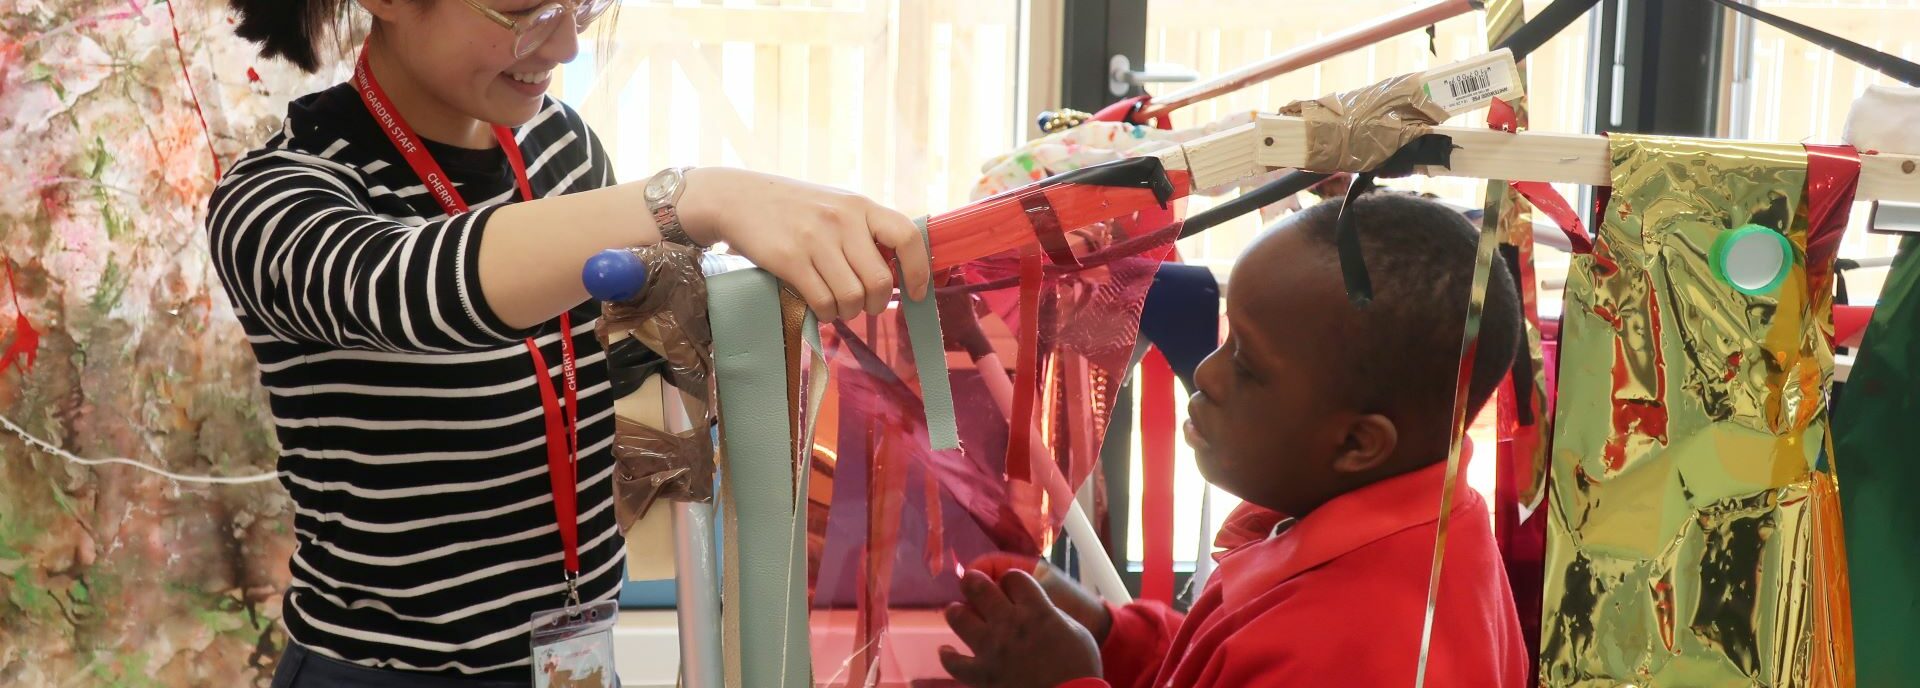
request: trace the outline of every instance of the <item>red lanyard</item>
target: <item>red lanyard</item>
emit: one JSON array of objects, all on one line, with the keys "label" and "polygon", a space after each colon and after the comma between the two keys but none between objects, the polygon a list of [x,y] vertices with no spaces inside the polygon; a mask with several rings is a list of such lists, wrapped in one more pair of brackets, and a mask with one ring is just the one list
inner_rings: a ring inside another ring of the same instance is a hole
[{"label": "red lanyard", "polygon": [[[564,547],[564,563],[570,584],[579,573],[577,505],[577,382],[570,316],[563,312],[559,318],[563,376],[565,384],[565,413],[561,411],[558,395],[541,351],[532,337],[524,341],[536,369],[536,378],[545,413],[549,471],[558,527]],[[470,210],[445,174],[375,80],[363,51],[356,66],[353,82],[367,108],[420,179],[449,216]],[[509,127],[495,125],[492,129],[511,166],[522,200],[533,199],[521,152]]]}]

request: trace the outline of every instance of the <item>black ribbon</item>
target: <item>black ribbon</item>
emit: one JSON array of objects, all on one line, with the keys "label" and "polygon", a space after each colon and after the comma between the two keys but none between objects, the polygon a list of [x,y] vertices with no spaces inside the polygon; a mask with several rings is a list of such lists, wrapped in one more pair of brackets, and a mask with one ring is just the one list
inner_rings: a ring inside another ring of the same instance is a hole
[{"label": "black ribbon", "polygon": [[1173,198],[1175,189],[1160,158],[1145,156],[1111,161],[1050,176],[1032,187],[1018,188],[1008,193],[1025,193],[1035,189],[1069,184],[1144,189],[1151,191],[1162,208],[1166,208]]},{"label": "black ribbon", "polygon": [[1370,303],[1372,296],[1372,285],[1365,264],[1357,228],[1353,224],[1353,203],[1361,195],[1374,189],[1374,175],[1370,173],[1361,173],[1356,175],[1348,189],[1336,223],[1336,245],[1346,291],[1350,301],[1356,308],[1364,308]]},{"label": "black ribbon", "polygon": [[[1327,173],[1295,171],[1206,211],[1193,215],[1183,226],[1179,238],[1186,238],[1310,188],[1331,176]],[[1522,60],[1597,4],[1599,0],[1554,0],[1530,21],[1520,27],[1496,48],[1504,48],[1510,51],[1516,61]],[[1431,135],[1415,141],[1415,145],[1432,146],[1440,144],[1422,142],[1431,137],[1448,138],[1443,136]],[[1386,173],[1390,165],[1382,165],[1382,169],[1376,171],[1377,176],[1401,176]],[[1350,299],[1357,296],[1351,278],[1348,284]],[[1451,142],[1447,139],[1444,153],[1450,156]],[[1370,300],[1371,295],[1369,290],[1362,293]],[[1447,164],[1443,163],[1422,162],[1420,164]],[[1395,157],[1408,151],[1405,147]],[[1343,266],[1347,259],[1343,252]]]},{"label": "black ribbon", "polygon": [[[1536,422],[1532,404],[1534,373],[1531,354],[1523,341],[1512,364],[1511,387],[1519,426],[1532,426]],[[1499,248],[1500,254],[1515,285],[1520,285],[1522,281],[1520,258],[1517,246],[1503,243]],[[1520,335],[1526,337],[1524,331]]]},{"label": "black ribbon", "polygon": [[1599,0],[1555,0],[1540,11],[1534,18],[1517,29],[1505,40],[1495,47],[1495,51],[1504,47],[1511,52],[1517,63],[1559,33],[1599,2]]},{"label": "black ribbon", "polygon": [[1358,197],[1374,189],[1374,178],[1379,177],[1389,178],[1410,176],[1418,166],[1427,165],[1450,166],[1451,152],[1455,149],[1449,136],[1428,133],[1409,142],[1372,171],[1358,174],[1348,189],[1336,223],[1336,245],[1347,294],[1351,303],[1358,308],[1366,308],[1373,296],[1372,285],[1364,261],[1358,229],[1354,225],[1352,205]]},{"label": "black ribbon", "polygon": [[657,375],[670,376],[666,360],[636,339],[630,337],[613,343],[606,349],[606,361],[612,397],[616,399],[622,398],[641,388],[648,379]]}]

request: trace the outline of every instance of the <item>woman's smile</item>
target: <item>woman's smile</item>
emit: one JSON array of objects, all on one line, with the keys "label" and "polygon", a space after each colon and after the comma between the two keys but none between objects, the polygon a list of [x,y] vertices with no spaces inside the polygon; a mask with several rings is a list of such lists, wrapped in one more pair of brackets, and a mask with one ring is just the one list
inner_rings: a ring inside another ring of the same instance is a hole
[{"label": "woman's smile", "polygon": [[502,72],[499,78],[510,88],[516,92],[531,97],[538,97],[544,94],[552,81],[552,68],[543,71],[523,72]]}]

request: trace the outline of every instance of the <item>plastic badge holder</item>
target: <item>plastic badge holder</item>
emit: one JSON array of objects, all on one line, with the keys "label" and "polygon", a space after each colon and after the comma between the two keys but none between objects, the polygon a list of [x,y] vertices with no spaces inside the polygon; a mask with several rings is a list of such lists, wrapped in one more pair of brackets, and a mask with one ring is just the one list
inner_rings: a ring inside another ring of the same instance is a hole
[{"label": "plastic badge holder", "polygon": [[531,620],[532,632],[533,688],[617,688],[612,638],[618,606],[616,599],[535,613]]}]

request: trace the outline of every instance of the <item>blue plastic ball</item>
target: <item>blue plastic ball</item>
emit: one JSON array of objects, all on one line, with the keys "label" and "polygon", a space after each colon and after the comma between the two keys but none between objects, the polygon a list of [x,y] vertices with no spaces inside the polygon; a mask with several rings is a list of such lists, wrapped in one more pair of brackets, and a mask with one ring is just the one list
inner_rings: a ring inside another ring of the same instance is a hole
[{"label": "blue plastic ball", "polygon": [[641,260],[630,252],[622,250],[604,250],[588,260],[583,267],[582,278],[584,286],[596,300],[618,302],[635,298],[646,283],[646,267]]}]

